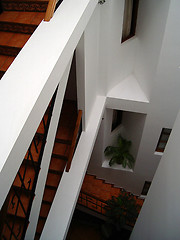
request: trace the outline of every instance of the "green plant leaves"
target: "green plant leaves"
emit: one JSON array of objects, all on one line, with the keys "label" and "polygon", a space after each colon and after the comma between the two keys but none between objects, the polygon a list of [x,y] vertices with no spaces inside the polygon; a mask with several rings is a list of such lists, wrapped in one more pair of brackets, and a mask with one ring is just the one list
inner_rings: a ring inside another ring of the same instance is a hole
[{"label": "green plant leaves", "polygon": [[107,206],[105,207],[106,211],[106,215],[108,218],[108,223],[111,224],[116,227],[117,230],[121,229],[124,225],[128,222],[134,223],[138,215],[138,213],[140,209],[140,207],[136,202],[133,195],[130,195],[126,192],[121,193],[118,197],[112,196],[112,198],[107,201],[106,202]]},{"label": "green plant leaves", "polygon": [[127,165],[131,170],[133,168],[135,161],[134,157],[131,155],[129,151],[132,144],[131,141],[129,141],[125,139],[120,135],[118,135],[117,142],[117,147],[111,146],[106,147],[105,151],[104,152],[105,156],[111,157],[110,161],[109,162],[109,166],[111,166],[116,163],[119,164],[121,164],[125,169]]}]

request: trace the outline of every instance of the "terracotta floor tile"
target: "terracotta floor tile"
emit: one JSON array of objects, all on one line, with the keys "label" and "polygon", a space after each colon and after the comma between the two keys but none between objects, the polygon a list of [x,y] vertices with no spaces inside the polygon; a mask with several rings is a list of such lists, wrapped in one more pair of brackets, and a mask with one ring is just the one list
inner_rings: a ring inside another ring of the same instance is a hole
[{"label": "terracotta floor tile", "polygon": [[9,41],[12,37],[14,34],[15,33],[5,32],[0,32],[0,45],[7,45]]},{"label": "terracotta floor tile", "polygon": [[10,12],[5,11],[1,14],[0,15],[0,21],[3,21],[14,22],[15,19],[19,16],[19,12],[14,11]]},{"label": "terracotta floor tile", "polygon": [[9,41],[8,44],[9,46],[18,47],[22,48],[27,41],[30,37],[32,35],[27,34],[23,34],[17,33],[16,34],[15,33]]},{"label": "terracotta floor tile", "polygon": [[9,56],[1,67],[2,72],[3,71],[6,71],[13,61],[14,61],[15,57],[11,57]]},{"label": "terracotta floor tile", "polygon": [[44,18],[45,14],[46,13],[36,13],[34,17],[31,22],[31,24],[39,25]]}]

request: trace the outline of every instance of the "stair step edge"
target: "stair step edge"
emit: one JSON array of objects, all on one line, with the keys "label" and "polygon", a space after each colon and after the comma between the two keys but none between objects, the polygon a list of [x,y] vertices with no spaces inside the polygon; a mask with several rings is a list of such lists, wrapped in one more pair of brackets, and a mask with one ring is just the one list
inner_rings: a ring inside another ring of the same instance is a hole
[{"label": "stair step edge", "polygon": [[42,200],[42,204],[49,205],[53,204],[52,203],[52,202],[44,200]]},{"label": "stair step edge", "polygon": [[63,173],[63,171],[56,170],[52,169],[50,169],[49,168],[48,173],[50,173],[58,175],[62,175]]},{"label": "stair step edge", "polygon": [[67,161],[69,159],[67,157],[59,154],[54,154],[53,152],[52,157],[54,158],[63,159],[61,160]]}]

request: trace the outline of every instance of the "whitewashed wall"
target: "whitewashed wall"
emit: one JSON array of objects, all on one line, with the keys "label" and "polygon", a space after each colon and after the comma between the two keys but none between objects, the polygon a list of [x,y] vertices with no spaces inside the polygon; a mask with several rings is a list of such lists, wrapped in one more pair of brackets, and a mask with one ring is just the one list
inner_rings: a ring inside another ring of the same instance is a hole
[{"label": "whitewashed wall", "polygon": [[[145,94],[150,101],[147,111],[147,115],[137,156],[135,168],[133,173],[129,173],[122,171],[106,169],[102,175],[102,169],[100,169],[100,160],[102,163],[103,149],[102,145],[104,134],[102,128],[107,129],[109,126],[107,122],[103,121],[99,135],[97,139],[97,144],[92,156],[92,161],[89,166],[89,173],[98,175],[97,176],[113,183],[112,179],[119,179],[120,174],[123,180],[119,182],[119,185],[136,194],[140,194],[145,181],[151,181],[155,173],[161,157],[154,154],[155,150],[162,128],[172,128],[174,122],[179,108],[180,96],[179,92],[180,86],[179,78],[180,72],[179,68],[180,60],[180,34],[177,30],[178,23],[180,22],[178,10],[180,2],[176,0],[159,0],[161,1],[150,0],[140,1],[139,16],[137,30],[137,36],[121,45],[120,42],[120,33],[121,33],[123,1],[115,1],[106,1],[101,10],[100,35],[100,75],[99,86],[103,86],[100,92],[102,94],[109,90],[119,82],[123,80],[125,76],[131,73],[135,76]],[[125,101],[123,104],[123,110],[127,110]],[[99,168],[97,172],[96,164]]]},{"label": "whitewashed wall", "polygon": [[107,90],[108,91],[117,84],[130,74],[132,73],[134,64],[134,58],[136,53],[136,49],[137,41],[136,37],[128,41],[121,44],[121,37],[123,20],[124,4],[124,0],[115,0],[111,1],[107,0],[100,8],[101,12],[100,25],[99,33],[100,31],[100,71],[99,94],[107,94]]},{"label": "whitewashed wall", "polygon": [[151,240],[167,240],[171,239],[175,240],[179,240],[180,232],[179,224],[180,220],[180,213],[179,204],[180,198],[179,194],[180,190],[180,183],[179,185],[180,177],[179,173],[180,169],[180,163],[179,159],[180,151],[179,145],[180,139],[180,114],[179,114],[175,123],[172,134],[169,141],[164,154],[157,170],[152,184],[149,193],[141,211],[130,240],[140,240],[144,239]]},{"label": "whitewashed wall", "polygon": [[138,49],[135,62],[134,73],[146,95],[150,98],[153,85],[155,78],[156,71],[162,44],[166,23],[168,12],[170,0],[140,0],[139,5],[137,25],[136,33],[138,41]]}]

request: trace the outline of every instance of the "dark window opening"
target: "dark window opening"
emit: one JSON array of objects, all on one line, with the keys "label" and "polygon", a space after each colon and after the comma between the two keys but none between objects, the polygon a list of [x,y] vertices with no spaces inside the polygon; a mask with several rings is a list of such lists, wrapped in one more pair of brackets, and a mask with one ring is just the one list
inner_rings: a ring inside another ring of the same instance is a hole
[{"label": "dark window opening", "polygon": [[156,152],[164,152],[165,148],[167,143],[172,129],[164,128],[163,128],[161,132],[161,134],[156,148]]},{"label": "dark window opening", "polygon": [[145,181],[141,195],[147,195],[148,192],[150,187],[151,183],[150,181]]},{"label": "dark window opening", "polygon": [[122,122],[122,115],[123,111],[119,110],[113,110],[112,126],[111,131],[112,131],[118,127]]},{"label": "dark window opening", "polygon": [[125,0],[124,14],[123,23],[122,38],[121,42],[123,42],[127,40],[135,35],[136,25],[137,20],[138,8],[139,0]]}]

